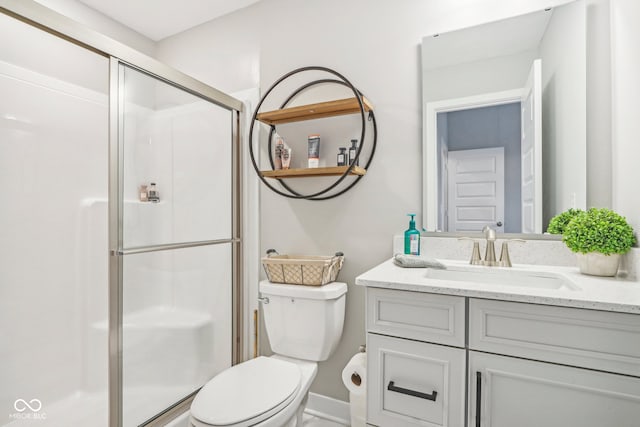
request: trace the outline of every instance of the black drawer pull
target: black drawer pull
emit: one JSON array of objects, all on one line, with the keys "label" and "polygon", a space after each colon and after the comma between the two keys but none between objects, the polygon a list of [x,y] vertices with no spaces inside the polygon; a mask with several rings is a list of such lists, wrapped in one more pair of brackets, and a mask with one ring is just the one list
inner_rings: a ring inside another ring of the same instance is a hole
[{"label": "black drawer pull", "polygon": [[390,381],[388,385],[387,390],[420,398],[433,401],[435,402],[438,393],[434,390],[431,394],[424,393],[396,386],[394,385],[394,381]]},{"label": "black drawer pull", "polygon": [[481,427],[481,417],[482,399],[481,395],[482,383],[482,373],[478,371],[476,374],[476,423],[475,421],[476,427]]}]

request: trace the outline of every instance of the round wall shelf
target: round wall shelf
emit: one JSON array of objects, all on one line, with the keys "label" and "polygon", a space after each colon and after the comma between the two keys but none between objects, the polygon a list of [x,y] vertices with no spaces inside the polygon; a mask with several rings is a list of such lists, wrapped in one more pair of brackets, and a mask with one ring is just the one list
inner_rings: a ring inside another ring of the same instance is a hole
[{"label": "round wall shelf", "polygon": [[[366,173],[374,156],[377,140],[377,127],[373,107],[369,100],[343,76],[339,73],[326,67],[316,66],[310,66],[296,69],[282,76],[268,89],[260,100],[253,115],[249,132],[249,150],[252,163],[255,170],[262,182],[273,191],[280,195],[291,198],[317,201],[330,199],[339,196],[353,187]],[[276,169],[272,152],[272,140],[277,125],[303,121],[352,114],[359,114],[361,119],[361,130],[360,143],[357,149],[355,158],[350,160],[348,165],[342,166],[296,169]],[[263,103],[277,86],[287,79],[294,75],[309,71],[320,71],[332,74],[335,78],[314,80],[298,88],[283,102],[278,110],[260,113],[260,109]],[[286,107],[300,93],[313,86],[327,83],[345,86],[352,90],[354,97],[293,107]],[[253,131],[256,121],[270,126],[267,148],[271,170],[260,170],[256,161],[253,148]],[[319,191],[303,194],[294,190],[286,184],[285,179],[319,177],[328,176],[337,176],[336,180],[325,188]],[[364,144],[367,120],[372,122],[373,130],[373,140],[370,155],[364,167],[357,166]],[[345,180],[349,175],[356,178],[344,188],[337,189],[338,185]],[[282,189],[278,189],[267,180],[274,179],[278,181]]]}]

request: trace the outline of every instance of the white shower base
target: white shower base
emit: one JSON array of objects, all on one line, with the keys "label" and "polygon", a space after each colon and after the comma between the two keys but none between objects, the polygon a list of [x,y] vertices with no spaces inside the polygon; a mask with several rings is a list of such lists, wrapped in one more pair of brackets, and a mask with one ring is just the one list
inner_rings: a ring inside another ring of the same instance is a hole
[{"label": "white shower base", "polygon": [[[230,362],[230,356],[223,355],[214,345],[215,340],[213,319],[209,314],[171,307],[155,306],[124,315],[123,320],[123,383],[125,387],[134,387],[155,385],[202,384],[220,370],[220,363]],[[107,337],[107,321],[93,323],[89,335],[89,351],[88,358],[90,366],[108,367],[107,353],[103,350]],[[99,369],[92,369],[93,375],[88,377],[90,390],[102,390],[107,388],[106,377]],[[225,347],[230,348],[230,344],[220,346],[223,352]]]},{"label": "white shower base", "polygon": [[[205,313],[168,307],[156,306],[125,315],[123,321],[123,419],[125,427],[136,426],[193,392],[217,373],[230,366],[230,343],[214,347],[213,322],[211,316]],[[92,323],[88,332],[86,352],[87,363],[85,391],[76,392],[54,402],[43,400],[41,409],[34,413],[27,410],[10,419],[4,426],[75,427],[107,427],[108,421],[107,371],[108,367],[107,346],[107,321]]]},{"label": "white shower base", "polygon": [[[7,427],[29,426],[52,427],[108,427],[108,402],[106,392],[100,393],[90,393],[78,392],[59,401],[49,404],[44,401],[41,410],[37,412],[37,417],[44,417],[44,419],[18,419],[4,425]],[[136,426],[145,421],[146,417],[140,417],[141,413],[147,412],[150,404],[154,407],[165,407],[175,403],[176,396],[185,396],[194,390],[185,387],[151,386],[134,388],[125,390],[124,398],[127,403],[124,409],[123,416],[126,426]],[[31,415],[25,411],[26,416]]]}]

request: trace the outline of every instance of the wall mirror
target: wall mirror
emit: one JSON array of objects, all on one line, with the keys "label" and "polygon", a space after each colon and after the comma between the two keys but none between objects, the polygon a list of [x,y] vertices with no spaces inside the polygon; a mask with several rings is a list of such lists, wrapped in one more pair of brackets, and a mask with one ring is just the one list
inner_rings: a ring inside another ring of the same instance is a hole
[{"label": "wall mirror", "polygon": [[583,0],[579,0],[553,8],[461,30],[424,37],[422,44],[423,174],[423,223],[426,230],[463,233],[478,232],[487,224],[501,233],[542,233],[553,216],[569,208],[586,208],[586,117],[587,113],[586,38],[586,10]]}]

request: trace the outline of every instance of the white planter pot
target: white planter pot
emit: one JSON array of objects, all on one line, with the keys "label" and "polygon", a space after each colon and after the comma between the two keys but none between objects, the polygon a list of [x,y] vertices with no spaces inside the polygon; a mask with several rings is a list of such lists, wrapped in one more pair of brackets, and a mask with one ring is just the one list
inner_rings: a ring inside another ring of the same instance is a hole
[{"label": "white planter pot", "polygon": [[581,273],[589,275],[602,276],[616,276],[621,257],[621,254],[617,254],[605,255],[599,252],[585,253],[587,254],[576,253],[578,266]]}]

